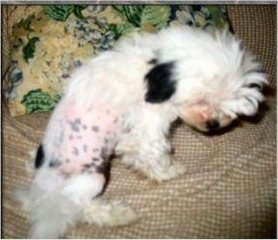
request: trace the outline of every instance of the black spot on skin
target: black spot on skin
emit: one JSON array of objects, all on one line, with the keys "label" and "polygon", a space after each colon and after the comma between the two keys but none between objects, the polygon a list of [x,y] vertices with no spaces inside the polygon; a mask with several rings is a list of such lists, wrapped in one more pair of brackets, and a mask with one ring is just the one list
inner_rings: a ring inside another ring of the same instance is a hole
[{"label": "black spot on skin", "polygon": [[83,151],[86,152],[87,152],[88,147],[87,144],[84,144],[83,147]]},{"label": "black spot on skin", "polygon": [[72,140],[73,138],[73,136],[71,135],[69,135],[69,140]]},{"label": "black spot on skin", "polygon": [[95,162],[101,161],[100,160],[100,159],[95,157],[91,159]]},{"label": "black spot on skin", "polygon": [[44,153],[42,144],[40,144],[40,146],[38,148],[35,160],[35,168],[37,169],[41,167],[43,165],[44,161]]},{"label": "black spot on skin", "polygon": [[61,161],[57,159],[52,159],[49,163],[49,167],[52,168],[57,168],[61,165]]},{"label": "black spot on skin", "polygon": [[109,156],[108,153],[107,148],[103,147],[102,146],[100,155],[102,159],[107,160]]},{"label": "black spot on skin", "polygon": [[74,123],[77,124],[81,124],[81,119],[80,118],[76,118]]},{"label": "black spot on skin", "polygon": [[88,169],[96,166],[95,163],[86,163],[88,164],[83,164],[82,167],[84,169]]},{"label": "black spot on skin", "polygon": [[92,126],[92,131],[97,132],[99,131],[99,127],[95,126]]},{"label": "black spot on skin", "polygon": [[72,130],[76,132],[79,132],[79,127],[75,125],[72,125]]},{"label": "black spot on skin", "polygon": [[97,148],[91,150],[94,152],[98,152],[100,150]]},{"label": "black spot on skin", "polygon": [[66,163],[69,163],[70,161],[67,157],[65,160]]},{"label": "black spot on skin", "polygon": [[89,174],[94,172],[93,169],[97,170],[94,168],[96,168],[96,164],[94,163],[86,163],[88,164],[83,164],[82,167],[82,171],[81,169],[82,173],[87,172],[85,173],[89,173]]},{"label": "black spot on skin", "polygon": [[71,129],[76,132],[79,132],[79,129],[78,124],[80,123],[78,123],[80,120],[80,118],[78,122],[78,120],[77,118],[75,121],[75,122],[68,121],[68,122],[71,126]]},{"label": "black spot on skin", "polygon": [[82,125],[82,127],[84,130],[87,129],[87,125]]},{"label": "black spot on skin", "polygon": [[69,179],[71,176],[71,174],[62,170],[60,170],[60,175],[65,179]]},{"label": "black spot on skin", "polygon": [[146,75],[145,78],[146,83],[147,81],[147,91],[145,97],[146,102],[153,103],[160,103],[165,101],[169,99],[175,93],[176,89],[176,81],[173,79],[172,72],[174,65],[173,61],[168,63],[165,63],[157,65],[150,70]]},{"label": "black spot on skin", "polygon": [[58,146],[63,142],[64,136],[64,129],[62,129],[59,140]]},{"label": "black spot on skin", "polygon": [[114,124],[116,124],[118,122],[118,118],[117,116],[114,120]]},{"label": "black spot on skin", "polygon": [[76,156],[80,155],[79,154],[79,152],[77,148],[78,147],[74,147],[72,153]]}]

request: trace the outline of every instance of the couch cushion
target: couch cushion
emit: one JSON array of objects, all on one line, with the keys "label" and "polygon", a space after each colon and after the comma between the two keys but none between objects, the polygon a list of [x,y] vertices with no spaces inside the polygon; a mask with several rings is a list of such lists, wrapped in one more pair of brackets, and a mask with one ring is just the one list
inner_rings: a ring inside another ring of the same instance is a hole
[{"label": "couch cushion", "polygon": [[[276,218],[276,194],[276,166],[275,161],[276,157],[275,102],[270,102],[271,108],[261,118],[259,122],[244,122],[224,134],[212,136],[206,136],[191,129],[183,124],[177,124],[173,129],[171,138],[175,151],[176,160],[186,167],[186,174],[165,183],[158,184],[144,178],[122,165],[117,158],[112,163],[110,182],[102,198],[107,199],[118,199],[128,202],[136,212],[139,218],[137,222],[125,227],[113,228],[106,227],[102,228],[92,225],[81,224],[70,229],[65,237],[72,238],[271,238],[275,236]],[[50,113],[37,113],[28,115],[15,119],[4,115],[3,162],[3,226],[2,230],[4,238],[26,238],[29,226],[25,214],[11,196],[12,189],[16,186],[30,184],[31,176],[25,169],[29,151],[38,146]]]},{"label": "couch cushion", "polygon": [[277,37],[276,14],[276,5],[243,5],[239,6],[231,5],[227,8],[229,17],[236,35],[240,37],[248,48],[251,51],[255,54],[262,63],[265,70],[269,76],[269,81],[274,90],[277,85],[277,58],[277,42],[276,35]]},{"label": "couch cushion", "polygon": [[144,31],[153,32],[168,26],[187,24],[199,27],[212,29],[224,27],[227,23],[225,7],[217,6],[187,6],[173,5],[169,6],[153,5],[124,5],[102,6],[67,5],[47,5],[45,6],[9,6],[7,10],[10,22],[7,24],[13,29],[10,33],[11,49],[11,57],[10,70],[6,79],[4,86],[10,112],[14,116],[40,111],[48,111],[54,108],[59,99],[65,86],[68,82],[72,71],[84,63],[90,57],[109,48],[122,37],[136,31]]}]

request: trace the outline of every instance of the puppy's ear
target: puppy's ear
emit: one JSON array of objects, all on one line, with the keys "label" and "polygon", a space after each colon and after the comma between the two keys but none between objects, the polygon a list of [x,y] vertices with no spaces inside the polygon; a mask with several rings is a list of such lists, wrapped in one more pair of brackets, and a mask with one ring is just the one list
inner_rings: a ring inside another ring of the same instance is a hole
[{"label": "puppy's ear", "polygon": [[169,63],[165,63],[159,64],[155,66],[146,74],[145,79],[147,83],[147,91],[145,97],[146,102],[155,103],[160,103],[165,101],[169,99],[175,93],[176,89],[176,82],[173,78],[173,73],[172,75],[174,64],[173,62],[167,62]]},{"label": "puppy's ear", "polygon": [[37,151],[35,161],[35,168],[37,169],[41,167],[44,162],[44,152],[42,144],[41,143]]}]

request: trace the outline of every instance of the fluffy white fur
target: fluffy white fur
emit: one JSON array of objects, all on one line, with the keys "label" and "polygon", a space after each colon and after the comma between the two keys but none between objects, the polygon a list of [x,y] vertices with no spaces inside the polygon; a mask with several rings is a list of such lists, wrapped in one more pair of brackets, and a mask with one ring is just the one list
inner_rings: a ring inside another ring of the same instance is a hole
[{"label": "fluffy white fur", "polygon": [[[93,58],[85,65],[81,67],[75,72],[62,100],[63,101],[74,101],[82,108],[89,107],[96,99],[101,103],[116,107],[120,106],[126,109],[128,114],[124,120],[124,128],[129,130],[118,136],[118,142],[115,148],[115,153],[121,157],[123,163],[132,167],[141,172],[150,178],[159,182],[173,178],[183,173],[185,169],[177,162],[173,162],[171,154],[171,144],[167,138],[170,124],[179,117],[186,123],[201,131],[209,131],[208,122],[213,121],[217,122],[217,129],[228,125],[240,115],[252,116],[258,111],[259,103],[265,99],[259,89],[267,83],[265,74],[260,71],[261,67],[254,57],[243,49],[240,42],[236,37],[225,31],[212,34],[205,31],[187,27],[166,29],[156,34],[136,34],[132,37],[119,42],[113,49]],[[134,220],[136,214],[126,205],[117,201],[105,202],[96,197],[100,191],[99,187],[92,178],[81,175],[71,179],[62,188],[54,187],[53,191],[48,192],[41,188],[39,183],[50,181],[49,185],[55,186],[57,183],[49,177],[49,172],[40,171],[35,177],[33,184],[30,190],[18,192],[18,196],[24,203],[25,208],[30,214],[32,224],[31,237],[38,238],[54,238],[63,235],[69,226],[79,221],[111,226],[126,224]],[[145,95],[148,90],[145,78],[146,74],[156,65],[174,61],[174,66],[171,73],[177,87],[169,99],[160,103],[150,103],[145,100]],[[51,131],[46,136],[43,143],[50,148],[53,140]],[[59,106],[53,114],[59,115]],[[149,62],[155,58],[157,63]]]}]

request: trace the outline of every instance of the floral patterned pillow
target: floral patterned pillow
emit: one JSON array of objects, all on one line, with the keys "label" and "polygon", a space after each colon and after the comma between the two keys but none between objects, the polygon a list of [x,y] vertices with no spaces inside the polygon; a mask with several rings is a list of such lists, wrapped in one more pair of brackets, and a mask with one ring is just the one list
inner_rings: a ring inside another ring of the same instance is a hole
[{"label": "floral patterned pillow", "polygon": [[191,6],[181,5],[109,5],[102,6],[98,5],[46,5],[44,6],[8,6],[8,13],[12,26],[10,40],[12,44],[10,68],[4,86],[5,96],[8,100],[10,113],[14,116],[40,111],[48,111],[54,108],[61,96],[64,87],[68,82],[72,71],[82,65],[90,57],[112,47],[115,42],[123,36],[136,31],[144,31],[153,32],[168,26],[185,24],[203,28],[222,28],[228,25],[225,7],[219,6],[203,6],[195,5]]}]

